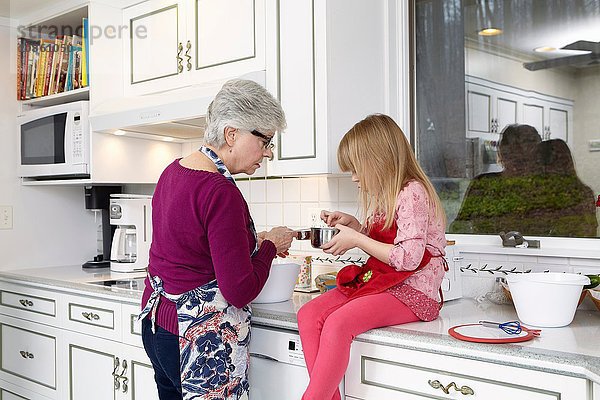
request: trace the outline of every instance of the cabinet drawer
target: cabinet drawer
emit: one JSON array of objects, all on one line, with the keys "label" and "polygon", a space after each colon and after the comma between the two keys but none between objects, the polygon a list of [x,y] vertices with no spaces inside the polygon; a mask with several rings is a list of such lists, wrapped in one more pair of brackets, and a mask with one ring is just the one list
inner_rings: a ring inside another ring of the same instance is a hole
[{"label": "cabinet drawer", "polygon": [[56,388],[56,341],[54,337],[37,333],[27,330],[4,324],[0,324],[0,336],[2,344],[1,365],[1,369],[6,372],[42,385],[54,389]]},{"label": "cabinet drawer", "polygon": [[56,316],[56,303],[54,299],[50,298],[39,297],[22,293],[11,292],[2,290],[4,291],[0,291],[0,304],[9,307],[35,313],[52,316]]},{"label": "cabinet drawer", "polygon": [[455,357],[384,346],[355,342],[352,347],[350,363],[346,376],[346,394],[363,399],[391,400],[396,399],[449,398],[487,399],[506,398],[536,400],[577,400],[587,398],[587,384],[585,379],[571,377]]},{"label": "cabinet drawer", "polygon": [[120,303],[93,298],[83,297],[68,296],[66,303],[66,315],[67,319],[65,324],[67,328],[76,331],[115,340],[120,340],[122,336],[121,327],[121,307]]},{"label": "cabinet drawer", "polygon": [[0,390],[0,399],[3,400],[28,400],[27,398],[19,396],[11,392],[4,390]]},{"label": "cabinet drawer", "polygon": [[140,306],[132,304],[123,304],[122,307],[123,329],[123,342],[134,346],[143,347],[142,339],[141,334],[141,321],[137,321],[137,316],[140,311]]}]

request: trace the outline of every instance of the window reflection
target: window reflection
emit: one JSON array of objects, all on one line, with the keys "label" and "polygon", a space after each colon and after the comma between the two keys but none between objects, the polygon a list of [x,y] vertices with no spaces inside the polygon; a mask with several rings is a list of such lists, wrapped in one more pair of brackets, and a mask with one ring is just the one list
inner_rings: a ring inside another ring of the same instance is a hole
[{"label": "window reflection", "polygon": [[[578,237],[600,237],[595,199],[600,193],[600,152],[593,151],[589,142],[600,138],[600,0],[487,0],[415,0],[415,110],[416,149],[421,164],[434,182],[446,208],[449,231],[455,233],[497,234],[501,231],[517,230],[526,235]],[[509,125],[530,126],[540,140],[527,151],[502,145],[502,134]],[[482,34],[483,29],[497,29],[493,34]]]}]

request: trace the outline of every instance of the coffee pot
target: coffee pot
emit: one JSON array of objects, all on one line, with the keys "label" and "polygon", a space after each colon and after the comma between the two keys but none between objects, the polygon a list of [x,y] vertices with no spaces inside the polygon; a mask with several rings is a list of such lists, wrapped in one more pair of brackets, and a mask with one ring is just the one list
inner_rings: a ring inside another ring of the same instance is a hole
[{"label": "coffee pot", "polygon": [[117,226],[112,241],[110,268],[113,272],[132,272],[145,270],[148,265],[150,244],[152,235],[151,218],[151,196],[126,194],[111,195],[110,204],[110,223]]}]

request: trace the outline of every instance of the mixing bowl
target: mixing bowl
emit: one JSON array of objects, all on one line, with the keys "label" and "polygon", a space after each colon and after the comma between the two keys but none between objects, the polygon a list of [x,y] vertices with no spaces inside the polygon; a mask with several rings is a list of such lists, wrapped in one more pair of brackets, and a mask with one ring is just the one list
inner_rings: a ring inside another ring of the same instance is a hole
[{"label": "mixing bowl", "polygon": [[275,303],[289,300],[292,296],[293,292],[300,269],[300,264],[286,262],[276,259],[272,264],[269,276],[264,287],[257,297],[253,301],[253,303]]},{"label": "mixing bowl", "polygon": [[515,274],[507,277],[508,284],[518,317],[523,324],[539,327],[560,327],[568,325],[572,322],[583,286],[589,283],[589,278],[583,275],[568,273],[526,273],[524,274]]}]

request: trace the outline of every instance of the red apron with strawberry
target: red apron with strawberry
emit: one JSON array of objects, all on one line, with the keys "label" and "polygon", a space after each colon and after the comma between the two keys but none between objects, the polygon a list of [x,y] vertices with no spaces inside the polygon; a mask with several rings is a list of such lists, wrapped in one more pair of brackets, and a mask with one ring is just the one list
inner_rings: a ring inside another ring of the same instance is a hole
[{"label": "red apron with strawberry", "polygon": [[[350,265],[343,268],[338,272],[336,279],[337,288],[350,299],[372,294],[380,293],[400,284],[412,275],[427,265],[433,257],[426,248],[423,257],[419,265],[415,270],[407,271],[398,271],[389,265],[372,256],[368,258],[366,263],[362,266]],[[371,226],[368,236],[373,239],[382,243],[393,244],[397,233],[397,226],[394,220],[390,228],[384,229],[385,220],[381,218],[375,221]],[[445,269],[447,270],[447,266],[444,262]]]}]

